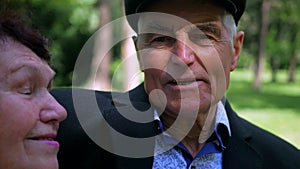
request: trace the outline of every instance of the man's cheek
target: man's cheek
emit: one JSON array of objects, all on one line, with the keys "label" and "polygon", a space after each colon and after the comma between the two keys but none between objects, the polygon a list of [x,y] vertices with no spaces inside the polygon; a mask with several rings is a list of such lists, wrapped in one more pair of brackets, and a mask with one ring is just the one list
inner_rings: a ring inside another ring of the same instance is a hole
[{"label": "man's cheek", "polygon": [[139,56],[140,66],[141,70],[152,69],[156,69],[165,71],[170,58],[171,54],[169,51],[160,49],[156,49],[150,48],[151,49],[147,49],[139,50]]},{"label": "man's cheek", "polygon": [[227,88],[227,84],[226,75],[224,69],[223,64],[220,58],[221,58],[220,54],[224,55],[226,54],[219,53],[216,48],[212,47],[211,47],[204,50],[197,50],[197,55],[204,65],[207,71],[211,85],[211,93],[213,97],[213,102],[218,102],[224,95]]}]

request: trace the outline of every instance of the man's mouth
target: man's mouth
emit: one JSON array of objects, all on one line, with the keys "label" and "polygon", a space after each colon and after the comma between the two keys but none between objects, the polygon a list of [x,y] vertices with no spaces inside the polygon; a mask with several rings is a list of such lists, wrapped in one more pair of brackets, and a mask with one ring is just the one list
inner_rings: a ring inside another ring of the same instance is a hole
[{"label": "man's mouth", "polygon": [[197,82],[195,79],[191,79],[187,80],[172,80],[170,83],[170,84],[175,85],[187,85]]}]

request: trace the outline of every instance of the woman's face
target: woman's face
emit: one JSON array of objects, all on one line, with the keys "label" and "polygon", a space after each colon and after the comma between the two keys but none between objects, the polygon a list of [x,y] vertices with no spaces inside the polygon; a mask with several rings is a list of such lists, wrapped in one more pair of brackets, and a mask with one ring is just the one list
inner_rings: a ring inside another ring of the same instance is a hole
[{"label": "woman's face", "polygon": [[20,43],[8,38],[5,40],[0,42],[0,131],[0,168],[21,169],[19,168],[34,169],[38,168],[49,169],[54,169],[58,168],[57,155],[59,148],[59,144],[55,139],[60,122],[66,118],[66,110],[50,95],[49,90],[51,87],[51,82],[55,74],[48,64],[29,49]]}]

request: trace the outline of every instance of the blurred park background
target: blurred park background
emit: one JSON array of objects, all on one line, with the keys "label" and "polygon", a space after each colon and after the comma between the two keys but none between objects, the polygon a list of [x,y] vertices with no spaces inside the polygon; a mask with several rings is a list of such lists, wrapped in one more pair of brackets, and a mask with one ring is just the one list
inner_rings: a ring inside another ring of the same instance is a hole
[{"label": "blurred park background", "polygon": [[[257,125],[278,135],[300,148],[300,70],[299,66],[300,58],[300,0],[248,0],[247,8],[237,28],[245,32],[244,46],[238,69],[232,73],[231,83],[227,95],[233,107],[239,114]],[[106,45],[110,46],[113,38],[129,31],[127,23],[122,23],[103,33],[95,38],[100,42],[91,49],[95,54],[85,61],[91,65],[83,68],[84,75],[74,74],[74,69],[77,58],[84,45],[94,33],[108,23],[123,16],[123,0],[52,0],[48,1],[42,0],[1,0],[1,9],[7,8],[15,10],[27,16],[32,20],[31,24],[40,30],[49,40],[52,57],[51,63],[57,73],[54,83],[54,87],[67,87],[74,86],[73,80],[77,78],[81,80],[75,87],[83,87],[101,90],[114,90],[123,91],[131,88],[138,84],[141,78],[133,79],[128,76],[138,70],[137,64],[123,64],[127,54],[134,50],[131,41],[125,39],[114,45],[105,55],[100,64],[92,64],[97,62],[97,53],[101,53],[101,47]],[[110,81],[114,75],[114,82]]]}]

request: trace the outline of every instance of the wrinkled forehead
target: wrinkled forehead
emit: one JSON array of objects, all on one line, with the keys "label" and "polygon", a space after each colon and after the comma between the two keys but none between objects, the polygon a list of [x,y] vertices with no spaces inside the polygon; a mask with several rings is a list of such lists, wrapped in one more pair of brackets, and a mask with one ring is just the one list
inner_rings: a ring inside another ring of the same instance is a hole
[{"label": "wrinkled forehead", "polygon": [[145,33],[159,31],[163,31],[168,32],[172,30],[177,30],[187,25],[191,25],[193,24],[184,19],[176,16],[164,13],[153,12],[149,12],[147,13],[141,13],[139,17],[138,27],[139,33]]},{"label": "wrinkled forehead", "polygon": [[13,72],[23,68],[28,68],[35,71],[40,70],[44,72],[48,72],[52,74],[53,70],[52,69],[48,64],[47,62],[43,60],[38,57],[34,57],[30,55],[23,55],[23,56],[15,58],[14,60],[8,60],[8,62],[6,62],[7,68],[10,72]]},{"label": "wrinkled forehead", "polygon": [[36,80],[37,81],[41,81],[39,80],[44,79],[48,81],[53,79],[55,75],[55,73],[53,69],[48,65],[46,61],[38,60],[40,58],[36,59],[32,59],[32,57],[23,56],[25,57],[16,58],[16,60],[11,61],[11,60],[1,67],[1,71],[0,75],[1,83],[7,83],[10,81],[7,79],[16,78],[20,78],[21,76],[26,77],[30,77]]},{"label": "wrinkled forehead", "polygon": [[33,52],[30,49],[18,42],[8,38],[6,41],[2,41],[1,43],[0,50],[0,65],[1,73],[10,73],[18,70],[23,67],[30,67],[36,69],[40,69],[46,73],[46,72],[52,74],[53,74],[53,71],[47,62],[39,57]]},{"label": "wrinkled forehead", "polygon": [[156,3],[148,5],[147,8],[143,9],[144,13],[139,13],[138,26],[138,32],[152,31],[154,27],[156,30],[157,27],[166,28],[174,30],[180,29],[189,25],[198,24],[203,24],[211,22],[215,23],[220,22],[223,16],[227,15],[226,11],[222,8],[210,3],[198,4],[199,3],[193,4],[189,3],[185,4],[179,3],[181,4],[165,4],[165,1],[161,1],[160,3]]},{"label": "wrinkled forehead", "polygon": [[194,30],[199,26],[203,26],[205,25],[211,27],[211,26],[217,29],[221,32],[223,25],[221,19],[218,17],[209,17],[204,19],[202,18],[196,19],[192,22],[189,21],[177,16],[163,13],[156,13],[152,12],[150,13],[144,13],[140,14],[138,25],[138,32],[139,34],[148,33],[153,33],[166,34],[180,32],[184,32],[188,33],[189,31]]}]

